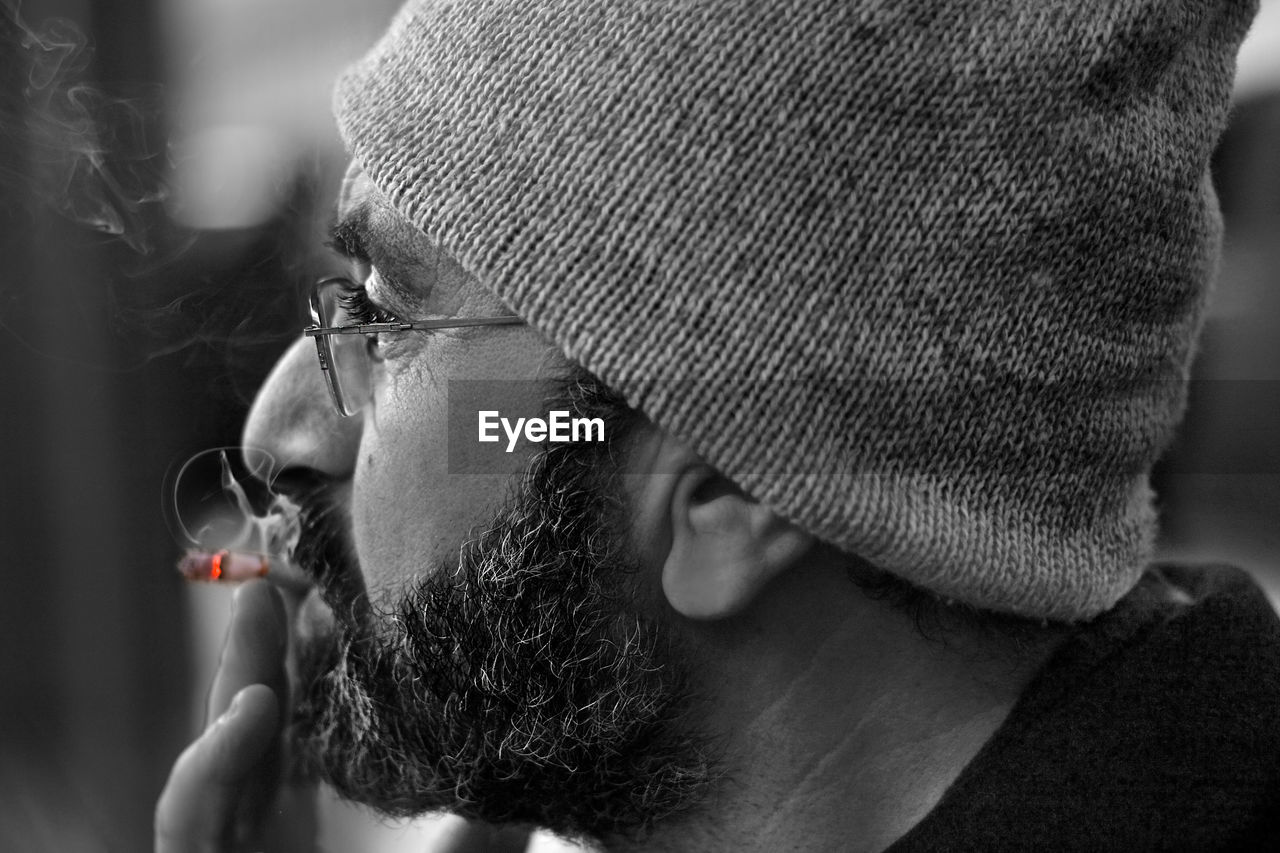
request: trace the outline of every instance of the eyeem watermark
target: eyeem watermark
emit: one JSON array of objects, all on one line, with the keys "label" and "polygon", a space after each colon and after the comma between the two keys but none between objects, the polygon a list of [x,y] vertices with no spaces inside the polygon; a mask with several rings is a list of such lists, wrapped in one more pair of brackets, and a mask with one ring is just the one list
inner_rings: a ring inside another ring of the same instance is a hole
[{"label": "eyeem watermark", "polygon": [[500,442],[499,426],[507,439],[505,451],[509,453],[513,452],[522,434],[527,442],[534,443],[549,441],[555,443],[576,442],[601,442],[605,440],[603,418],[592,418],[570,417],[568,410],[552,410],[546,419],[536,417],[515,419],[514,424],[495,410],[480,410],[478,414],[478,441],[484,443]]}]

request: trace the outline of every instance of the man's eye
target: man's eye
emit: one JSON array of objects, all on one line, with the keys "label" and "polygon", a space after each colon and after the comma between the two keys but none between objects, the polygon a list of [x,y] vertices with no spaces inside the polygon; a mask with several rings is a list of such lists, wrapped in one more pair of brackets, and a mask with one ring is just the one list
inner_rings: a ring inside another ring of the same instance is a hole
[{"label": "man's eye", "polygon": [[368,324],[397,322],[398,318],[390,312],[375,304],[369,299],[366,290],[362,285],[346,289],[343,289],[338,296],[339,305],[352,323],[363,325]]}]

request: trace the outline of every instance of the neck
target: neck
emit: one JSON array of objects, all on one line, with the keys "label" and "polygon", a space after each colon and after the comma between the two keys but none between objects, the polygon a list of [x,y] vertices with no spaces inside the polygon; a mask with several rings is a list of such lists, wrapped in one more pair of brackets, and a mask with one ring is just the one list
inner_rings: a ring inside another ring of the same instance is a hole
[{"label": "neck", "polygon": [[925,640],[908,615],[862,594],[842,573],[816,563],[796,571],[761,598],[761,606],[728,621],[696,624],[691,638],[697,662],[696,683],[716,685],[702,727],[721,736],[723,774],[705,802],[688,815],[662,824],[651,837],[638,845],[609,844],[609,850],[883,850],[923,818],[1009,714],[1018,697],[1058,643],[1060,633],[1016,648],[1002,637],[950,634],[940,640]]}]

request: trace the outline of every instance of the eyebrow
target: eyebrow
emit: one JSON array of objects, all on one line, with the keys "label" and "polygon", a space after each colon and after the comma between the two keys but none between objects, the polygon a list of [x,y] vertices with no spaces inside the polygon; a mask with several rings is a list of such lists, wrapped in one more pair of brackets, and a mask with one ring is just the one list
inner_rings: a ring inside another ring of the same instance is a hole
[{"label": "eyebrow", "polygon": [[363,262],[370,262],[371,258],[368,248],[368,206],[361,203],[339,219],[336,213],[328,230],[329,238],[326,244],[342,256]]},{"label": "eyebrow", "polygon": [[335,216],[335,220],[329,229],[328,246],[341,255],[357,262],[370,264],[378,269],[380,278],[404,305],[415,305],[423,296],[409,282],[413,279],[404,275],[408,271],[403,265],[396,262],[390,253],[384,251],[369,225],[371,208],[366,201],[357,204],[340,217]]}]

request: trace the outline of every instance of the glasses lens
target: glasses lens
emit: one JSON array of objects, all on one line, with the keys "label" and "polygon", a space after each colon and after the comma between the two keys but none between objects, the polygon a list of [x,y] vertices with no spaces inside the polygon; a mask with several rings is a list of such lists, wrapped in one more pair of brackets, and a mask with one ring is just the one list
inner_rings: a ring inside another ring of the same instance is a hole
[{"label": "glasses lens", "polygon": [[[317,338],[317,344],[321,349],[321,358],[329,363],[328,377],[335,401],[344,415],[354,415],[366,406],[371,394],[368,343],[364,334],[348,335],[325,335]],[[313,322],[322,327],[333,327],[351,325],[355,323],[343,306],[344,291],[350,288],[349,283],[339,280],[332,280],[320,285],[312,302]]]}]

